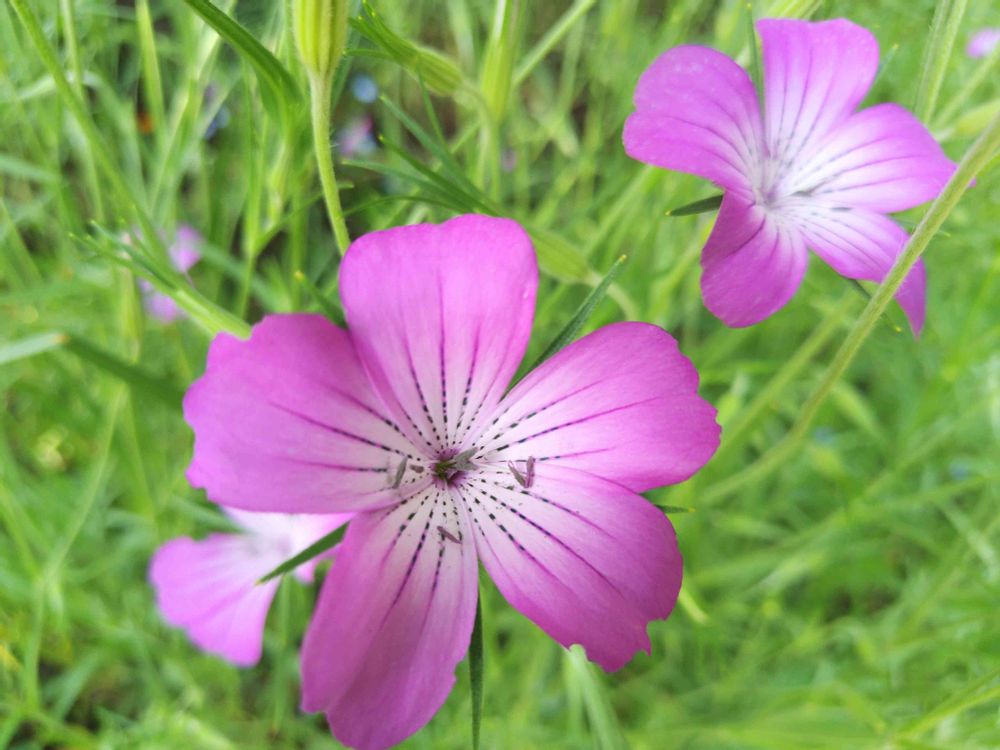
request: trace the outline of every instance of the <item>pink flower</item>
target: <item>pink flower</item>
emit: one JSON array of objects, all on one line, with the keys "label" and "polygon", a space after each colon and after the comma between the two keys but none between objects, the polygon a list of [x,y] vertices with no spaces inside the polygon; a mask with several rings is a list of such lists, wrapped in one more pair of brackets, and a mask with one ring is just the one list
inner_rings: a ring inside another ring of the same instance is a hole
[{"label": "pink flower", "polygon": [[[855,111],[872,84],[878,65],[877,41],[868,31],[844,19],[814,23],[792,20],[761,20],[757,25],[763,47],[763,114],[751,78],[731,58],[701,46],[678,46],[658,58],[642,75],[634,96],[636,110],[626,121],[623,140],[627,154],[641,161],[707,178],[725,189],[723,204],[702,255],[702,293],[707,308],[729,326],[740,327],[757,323],[783,307],[798,289],[806,268],[809,248],[844,277],[882,282],[909,235],[885,214],[907,209],[936,197],[955,168],[921,123],[901,106],[886,103]],[[922,328],[925,310],[925,270],[921,262],[911,272],[896,296],[916,333]]]},{"label": "pink flower", "polygon": [[186,394],[185,414],[196,435],[189,480],[216,501],[252,509],[294,512],[356,512],[325,583],[303,647],[303,708],[325,712],[335,737],[356,748],[383,748],[400,741],[424,725],[444,702],[469,643],[477,600],[478,565],[481,561],[506,599],[561,644],[583,643],[590,658],[609,671],[620,668],[638,650],[650,650],[646,623],[669,616],[681,583],[681,556],[668,518],[637,493],[687,479],[707,461],[719,443],[714,409],[697,395],[697,373],[668,334],[651,324],[611,324],[565,347],[505,394],[530,337],[539,273],[530,239],[514,221],[469,214],[438,225],[408,226],[369,234],[352,243],[341,266],[340,291],[350,329],[346,332],[318,315],[274,315],[257,324],[248,342],[221,335],[211,345],[206,373]]},{"label": "pink flower", "polygon": [[[300,516],[249,512],[226,508],[231,520],[244,531],[237,534],[215,533],[200,541],[182,537],[167,542],[156,551],[151,562],[149,576],[156,593],[157,605],[167,622],[184,630],[198,647],[240,666],[251,666],[260,660],[266,616],[279,583],[278,579],[257,586],[257,580],[283,562],[347,521],[350,515]],[[311,582],[317,559],[298,566],[294,574],[304,582]]]},{"label": "pink flower", "polygon": [[[204,241],[199,232],[189,225],[183,224],[177,228],[173,241],[168,248],[169,257],[173,266],[184,275],[201,259],[201,247]],[[140,279],[139,284],[144,300],[145,308],[151,316],[164,323],[172,323],[182,315],[182,311],[171,297],[155,290],[151,283],[144,279]]]},{"label": "pink flower", "polygon": [[987,27],[980,30],[971,37],[966,48],[966,54],[972,58],[982,58],[990,55],[1000,42],[1000,28]]}]

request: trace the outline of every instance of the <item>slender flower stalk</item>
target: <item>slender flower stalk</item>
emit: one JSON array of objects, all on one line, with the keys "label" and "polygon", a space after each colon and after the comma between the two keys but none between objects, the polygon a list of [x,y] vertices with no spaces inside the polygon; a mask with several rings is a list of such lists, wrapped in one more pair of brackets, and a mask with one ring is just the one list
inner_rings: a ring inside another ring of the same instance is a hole
[{"label": "slender flower stalk", "polygon": [[314,149],[327,212],[335,237],[339,252],[343,255],[350,243],[350,239],[337,186],[329,136],[330,120],[330,79],[310,74],[310,91],[311,123]]},{"label": "slender flower stalk", "polygon": [[293,29],[300,57],[309,78],[311,122],[314,150],[326,207],[340,254],[345,253],[350,240],[337,187],[329,134],[331,109],[330,90],[333,76],[343,54],[347,30],[347,0],[295,0],[292,4]]}]

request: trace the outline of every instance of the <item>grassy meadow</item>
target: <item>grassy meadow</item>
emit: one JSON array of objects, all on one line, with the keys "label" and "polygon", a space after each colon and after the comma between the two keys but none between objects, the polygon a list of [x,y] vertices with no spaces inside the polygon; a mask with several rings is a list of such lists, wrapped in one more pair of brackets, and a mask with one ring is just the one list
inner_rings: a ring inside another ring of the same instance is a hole
[{"label": "grassy meadow", "polygon": [[[669,210],[718,193],[707,181],[642,165],[624,155],[620,135],[639,73],[663,50],[680,43],[705,43],[750,64],[748,8],[739,0],[492,2],[481,0],[372,1],[376,13],[350,31],[347,54],[333,81],[329,130],[350,235],[473,211],[511,216],[530,229],[543,271],[529,361],[535,359],[622,254],[629,257],[585,329],[624,319],[652,321],[670,331],[701,373],[702,394],[718,407],[724,431],[720,451],[693,480],[648,494],[669,511],[685,560],[684,591],[671,619],[649,626],[654,652],[607,676],[575,651],[565,651],[507,604],[484,575],[485,693],[482,748],[536,748],[985,750],[1000,747],[1000,171],[996,153],[927,245],[928,313],[924,334],[914,340],[895,304],[881,317],[842,376],[824,379],[874,290],[850,283],[813,258],[802,288],[786,309],[750,329],[726,329],[700,302],[698,258],[715,213],[669,216]],[[337,248],[324,205],[311,134],[306,76],[297,58],[284,1],[217,1],[283,65],[288,81],[240,52],[203,21],[191,0],[5,0],[0,5],[0,650],[0,746],[28,750],[338,748],[322,717],[298,712],[298,651],[316,589],[284,580],[271,612],[262,662],[243,671],[201,652],[159,617],[146,575],[150,554],[169,538],[227,528],[221,513],[184,479],[193,439],[179,408],[184,389],[202,372],[207,345],[217,330],[239,330],[272,311],[336,311]],[[893,100],[917,111],[957,162],[1000,108],[1000,54],[974,61],[963,50],[975,30],[1000,24],[1000,9],[988,2],[755,0],[754,16],[846,17],[871,29],[881,44],[882,68],[866,104]],[[470,678],[463,662],[452,696],[428,726],[401,745],[410,749],[470,747]],[[202,259],[185,279],[166,264],[163,245],[181,223],[206,237]],[[178,299],[188,315],[166,324],[144,313],[140,277]],[[926,213],[922,206],[898,217],[912,230]],[[120,240],[130,230],[152,239],[133,248]],[[344,145],[370,123],[363,145]]]}]

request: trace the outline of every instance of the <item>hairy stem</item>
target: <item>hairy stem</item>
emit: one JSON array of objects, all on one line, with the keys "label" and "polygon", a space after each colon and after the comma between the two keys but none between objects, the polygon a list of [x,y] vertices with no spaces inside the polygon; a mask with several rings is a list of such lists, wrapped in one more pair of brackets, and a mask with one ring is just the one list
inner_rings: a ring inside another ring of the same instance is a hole
[{"label": "hairy stem", "polygon": [[314,149],[325,202],[329,219],[334,233],[339,252],[343,255],[346,251],[350,241],[336,182],[329,136],[329,127],[331,110],[330,93],[330,81],[328,77],[310,74],[311,119]]}]

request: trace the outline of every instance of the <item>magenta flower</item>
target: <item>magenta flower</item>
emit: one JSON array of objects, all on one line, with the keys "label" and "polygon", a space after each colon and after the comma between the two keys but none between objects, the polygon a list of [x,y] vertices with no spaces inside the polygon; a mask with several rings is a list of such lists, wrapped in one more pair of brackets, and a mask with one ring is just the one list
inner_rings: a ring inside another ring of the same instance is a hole
[{"label": "magenta flower", "polygon": [[688,478],[706,462],[719,444],[714,409],[697,395],[697,373],[667,333],[647,323],[617,323],[587,335],[546,361],[505,394],[529,340],[538,276],[535,254],[527,235],[514,221],[471,215],[440,224],[402,227],[366,235],[351,244],[341,267],[340,286],[349,332],[316,315],[276,315],[263,319],[246,342],[222,335],[211,344],[206,373],[186,394],[185,414],[196,435],[189,480],[217,502],[253,509],[295,512],[356,512],[325,582],[303,648],[303,708],[325,712],[335,737],[356,748],[383,748],[400,741],[424,725],[442,704],[454,683],[454,669],[467,651],[475,613],[480,560],[507,600],[561,644],[583,643],[589,657],[607,670],[619,669],[638,650],[649,650],[647,622],[669,616],[681,583],[681,556],[668,518],[637,493]]},{"label": "magenta flower", "polygon": [[[201,259],[201,247],[204,241],[199,232],[189,225],[181,224],[177,229],[168,250],[170,261],[175,268],[184,275]],[[155,290],[152,284],[144,279],[140,279],[139,284],[144,300],[144,306],[151,316],[163,323],[172,323],[182,315],[182,311],[172,298]]]},{"label": "magenta flower", "polygon": [[[885,214],[910,208],[936,197],[955,168],[922,124],[901,106],[886,103],[855,111],[872,84],[878,65],[877,41],[868,31],[844,19],[814,23],[792,20],[763,20],[757,23],[763,50],[763,114],[751,78],[731,58],[701,46],[678,46],[659,57],[641,76],[634,97],[636,110],[626,121],[623,139],[626,152],[639,161],[704,177],[726,189],[722,206],[702,255],[702,293],[707,308],[729,326],[742,327],[762,321],[785,305],[801,284],[810,249],[844,277],[882,282],[909,235]],[[896,297],[917,334],[923,325],[925,308],[925,271],[921,262],[909,274]]]},{"label": "magenta flower", "polygon": [[980,30],[969,39],[966,49],[966,54],[972,58],[982,58],[988,56],[1000,43],[1000,28],[994,27],[988,27]]},{"label": "magenta flower", "polygon": [[[226,512],[243,533],[214,533],[199,541],[184,536],[167,542],[154,552],[148,576],[156,592],[157,605],[167,623],[184,630],[195,644],[204,651],[215,654],[238,666],[251,666],[260,660],[266,616],[279,583],[277,579],[257,586],[257,580],[287,559],[346,522],[350,515],[291,515],[247,512],[229,508]],[[303,582],[311,582],[317,559],[298,566],[294,573]]]}]

